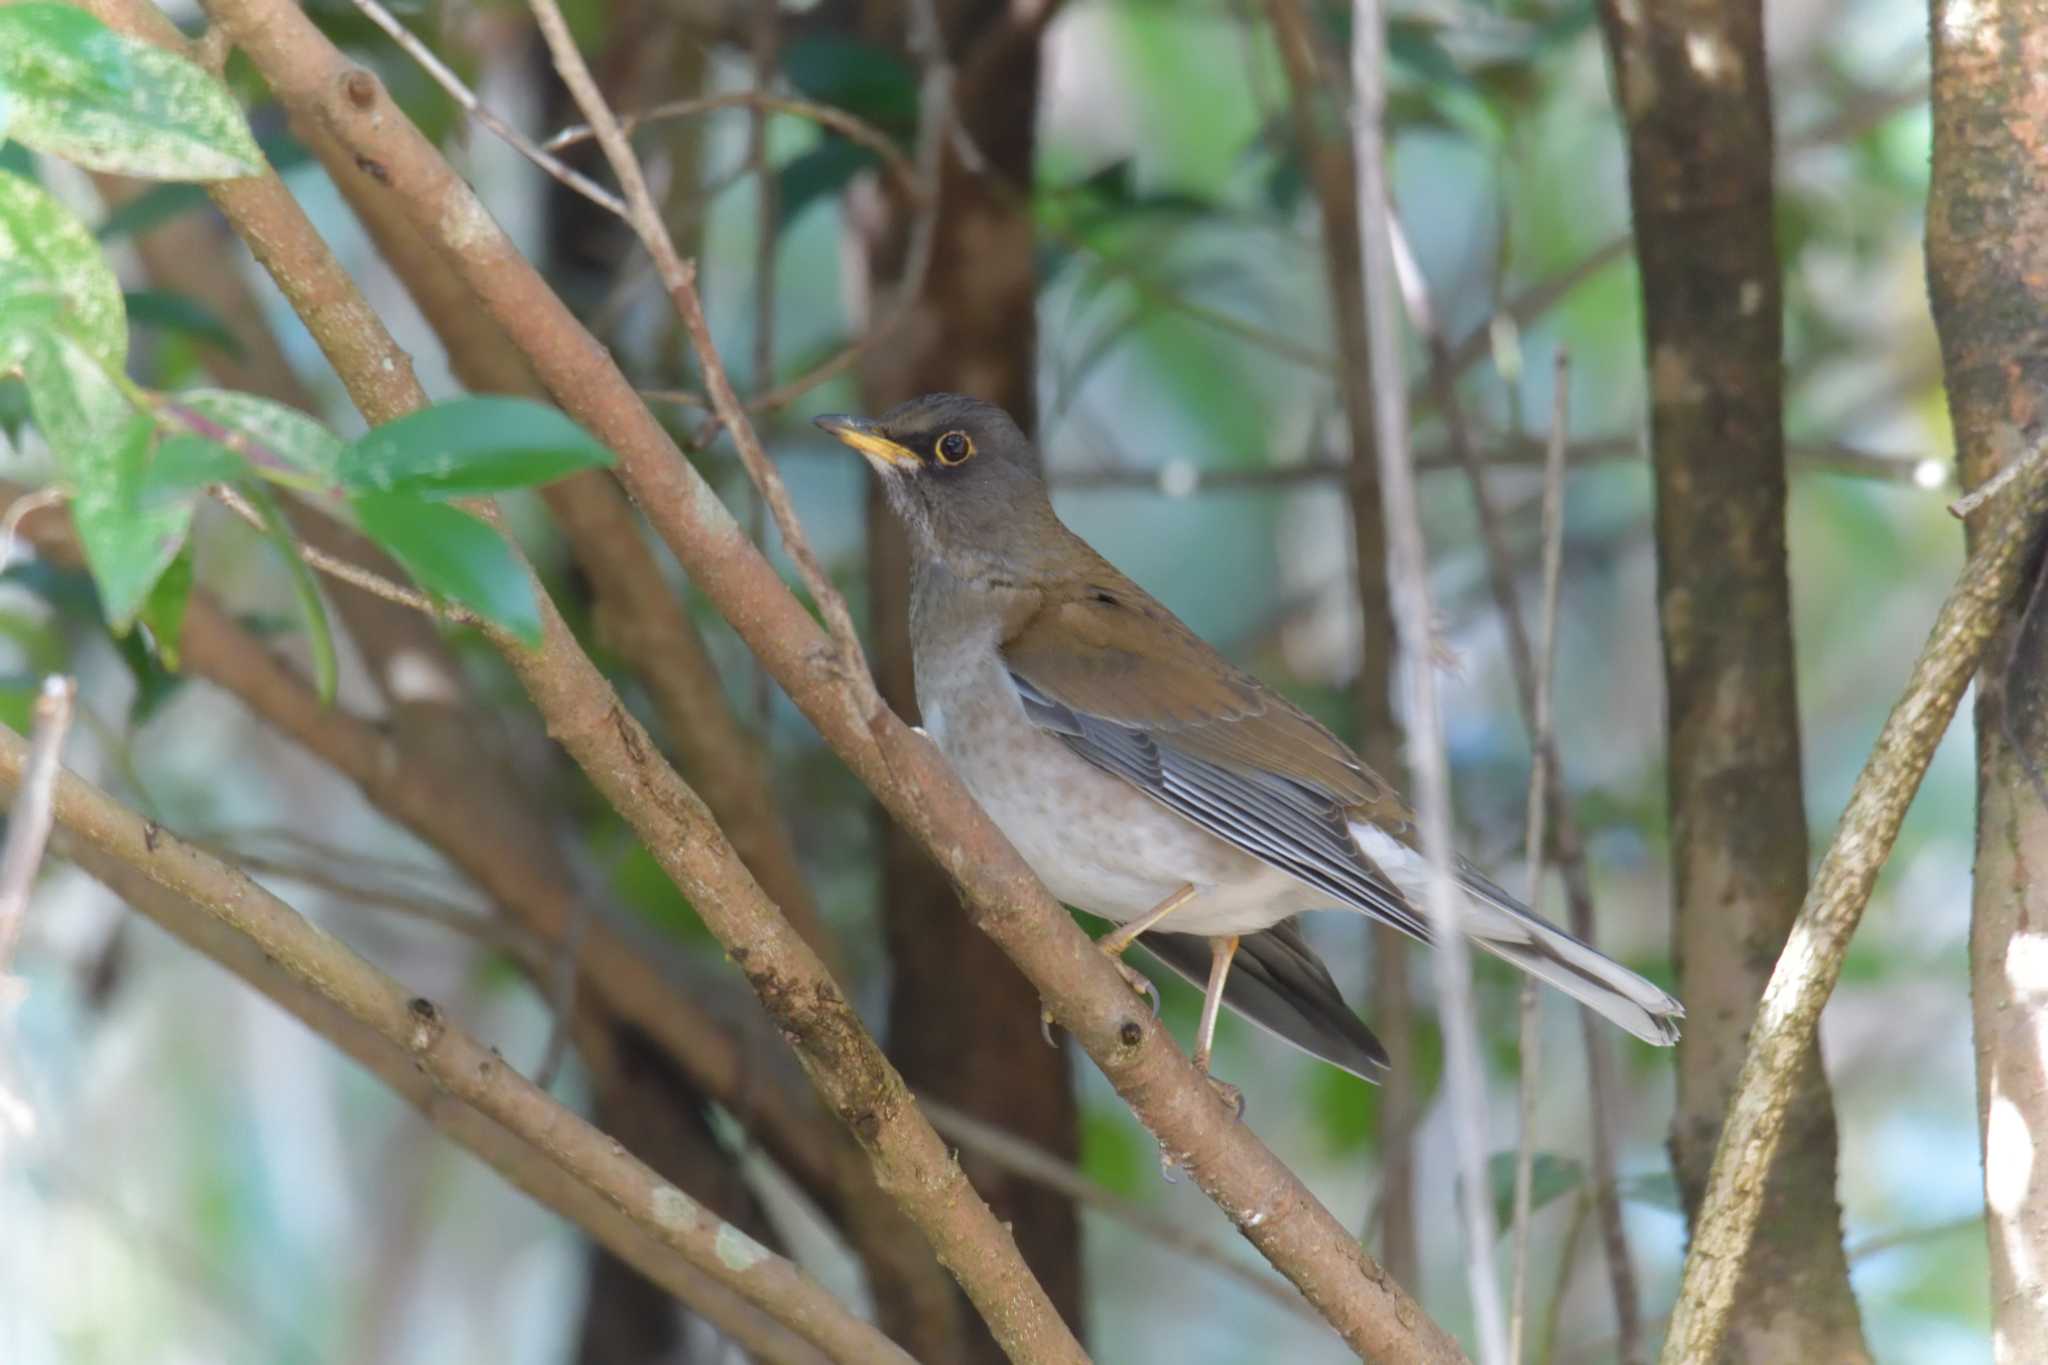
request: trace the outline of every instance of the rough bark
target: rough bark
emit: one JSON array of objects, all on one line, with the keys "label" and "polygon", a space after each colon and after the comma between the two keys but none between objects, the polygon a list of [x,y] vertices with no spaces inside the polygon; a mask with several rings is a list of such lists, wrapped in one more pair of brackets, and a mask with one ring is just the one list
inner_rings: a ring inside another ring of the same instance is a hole
[{"label": "rough bark", "polygon": [[[1658,602],[1667,691],[1675,953],[1688,1023],[1680,1045],[1672,1151],[1687,1209],[1696,1215],[1760,998],[1807,887],[1807,856],[1786,554],[1780,272],[1772,223],[1772,125],[1760,6],[1755,0],[1692,0],[1664,7],[1601,6],[1628,135],[1633,210],[1644,300],[1658,555]],[[1867,1361],[1840,1234],[1834,1113],[1817,1046],[1809,1044],[1766,1195],[1763,1225],[1741,1293],[1744,1306],[1721,1351],[1724,1360]]]},{"label": "rough bark", "polygon": [[[1079,1156],[1078,1116],[1066,1046],[1048,1049],[1038,1034],[1039,995],[996,944],[961,913],[957,890],[908,833],[879,813],[883,923],[893,974],[887,1029],[889,1052],[913,1087],[1072,1162]],[[1036,288],[1029,209],[962,162],[957,148],[948,148],[941,161],[930,259],[918,301],[891,344],[870,350],[860,374],[863,405],[872,412],[926,392],[956,390],[999,403],[1029,429],[1035,408]],[[963,67],[954,86],[956,116],[993,174],[1014,186],[1031,183],[1038,80],[1036,27],[1012,31],[1001,2],[958,0],[938,5],[947,52]],[[963,1166],[999,1216],[1010,1222],[1027,1262],[1071,1326],[1081,1329],[1083,1292],[1079,1220],[1074,1205],[985,1160],[963,1153]],[[917,715],[908,624],[908,547],[901,529],[870,480],[867,509],[870,639],[878,685],[891,707],[914,723]],[[902,288],[917,206],[892,192],[865,242],[871,296],[879,302]],[[992,1362],[1000,1357],[987,1333],[975,1331],[969,1358]]]},{"label": "rough bark", "polygon": [[[1963,485],[1971,487],[1992,476],[2038,434],[2048,382],[2048,16],[2048,5],[2001,0],[1969,5],[1937,0],[1932,6],[1933,165],[1928,218],[1928,271]],[[1990,1253],[1994,1356],[2002,1363],[2048,1359],[2048,1163],[2048,1062],[2039,1021],[2048,1002],[2048,882],[2040,865],[2048,844],[2048,806],[2041,797],[2044,744],[2039,606],[2015,601],[1989,645],[1976,699],[1978,819],[1971,941],[1973,1016]],[[1973,550],[1997,520],[1986,511],[1968,523]]]}]

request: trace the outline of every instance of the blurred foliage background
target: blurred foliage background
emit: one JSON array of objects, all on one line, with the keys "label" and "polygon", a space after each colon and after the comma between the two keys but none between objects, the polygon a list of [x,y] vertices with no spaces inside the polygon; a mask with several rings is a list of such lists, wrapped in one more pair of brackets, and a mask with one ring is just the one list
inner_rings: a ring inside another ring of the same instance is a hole
[{"label": "blurred foliage background", "polygon": [[[0,1358],[10,1362],[563,1361],[578,1341],[586,1249],[573,1232],[440,1143],[410,1112],[308,1034],[68,869],[45,879],[20,963],[30,989],[0,1047],[21,1124],[0,1129]],[[1329,315],[1315,208],[1288,125],[1286,75],[1260,11],[1246,0],[1069,0],[1047,30],[1030,212],[1037,229],[1038,430],[1063,515],[1200,631],[1342,731],[1360,658]],[[1660,677],[1642,421],[1645,381],[1621,136],[1592,9],[1582,0],[1474,0],[1397,8],[1391,120],[1397,210],[1447,336],[1479,349],[1458,390],[1482,431],[1526,571],[1534,568],[1536,476],[1517,438],[1547,426],[1555,348],[1569,348],[1572,439],[1557,718],[1568,784],[1590,834],[1603,948],[1669,981]],[[1961,554],[1920,246],[1927,159],[1925,15],[1895,0],[1792,0],[1769,7],[1787,314],[1792,574],[1811,827],[1823,839]],[[0,592],[7,721],[20,727],[42,671],[75,669],[85,688],[71,764],[176,829],[268,856],[292,902],[452,1009],[522,1066],[548,1047],[550,1005],[487,944],[317,885],[316,871],[480,910],[474,893],[337,779],[216,692],[105,632],[84,578],[18,561]],[[1822,1025],[1839,1117],[1845,1234],[1870,1344],[1884,1362],[1989,1359],[1965,954],[1971,815],[1968,734],[1954,733],[1927,780]],[[793,116],[767,122],[773,202],[753,191],[746,113],[652,130],[671,202],[691,204],[713,325],[743,392],[802,371],[844,345],[866,314],[848,226],[874,188],[873,157]],[[687,386],[666,303],[641,259],[565,229],[544,176],[476,128],[351,7],[313,0],[323,27],[378,72],[647,386]],[[1424,478],[1462,843],[1501,880],[1516,886],[1527,756],[1462,475],[1439,467]],[[1103,1361],[1339,1360],[1326,1332],[1113,1219],[1084,1213],[1089,1341]],[[866,799],[708,610],[696,608],[738,706],[761,725],[812,884],[844,941],[862,1010],[879,1021],[889,988]],[[1246,1088],[1251,1123],[1370,1244],[1377,1199],[1376,1092],[1237,1023],[1223,1025],[1216,1070]],[[1536,1302],[1558,1301],[1554,1360],[1611,1360],[1612,1307],[1583,1200],[1589,1107],[1569,1004],[1543,998],[1546,1064],[1534,1145],[1552,1157],[1535,1226]],[[578,871],[607,901],[715,965],[718,950],[615,816],[556,758],[491,652],[464,646],[515,770],[573,812]],[[1625,1088],[1612,1116],[1646,1318],[1668,1309],[1684,1244],[1664,1145],[1671,1091],[1668,1057],[1620,1039]],[[193,301],[150,291],[127,239],[163,215],[209,212],[194,192],[103,204],[81,173],[45,159],[32,170],[89,217],[132,286],[139,372],[160,388],[195,381],[222,327]],[[853,380],[838,379],[769,419],[767,434],[817,544],[860,599],[866,471],[808,424],[811,413],[861,407]],[[522,8],[452,0],[403,14],[505,117],[539,134],[570,120],[546,87]],[[916,68],[788,7],[775,81],[908,138],[916,120]],[[269,151],[416,358],[435,397],[456,391],[431,336],[248,72],[229,67]],[[1198,1191],[1160,1180],[1150,1140],[1090,1067],[1076,1060],[1086,1176],[1213,1241],[1228,1231]],[[1416,1009],[1428,1110],[1417,1138],[1423,1301],[1454,1330],[1465,1311],[1426,973]],[[583,0],[571,11],[587,48],[650,28],[709,91],[755,84],[749,55],[633,0]],[[200,539],[202,581],[294,649],[290,591],[257,536],[215,517]],[[738,1122],[722,1125],[788,1244],[833,1287],[858,1296],[855,1268],[753,1157]],[[1514,1146],[1515,980],[1477,963],[1497,1151]],[[269,320],[343,432],[360,425],[299,325],[239,249],[222,251],[269,299]],[[506,502],[572,621],[588,598],[536,502]],[[1309,930],[1371,1020],[1364,927],[1330,914]],[[755,371],[762,238],[774,240],[773,374]],[[750,497],[729,446],[694,456],[737,507]],[[1192,1035],[1196,993],[1162,980],[1176,1035]],[[344,667],[343,704],[372,704],[359,670]],[[9,468],[33,478],[40,452],[19,441]],[[1425,409],[1417,444],[1440,452],[1443,433]],[[684,435],[702,414],[668,406]],[[573,1059],[557,1093],[581,1094]]]}]

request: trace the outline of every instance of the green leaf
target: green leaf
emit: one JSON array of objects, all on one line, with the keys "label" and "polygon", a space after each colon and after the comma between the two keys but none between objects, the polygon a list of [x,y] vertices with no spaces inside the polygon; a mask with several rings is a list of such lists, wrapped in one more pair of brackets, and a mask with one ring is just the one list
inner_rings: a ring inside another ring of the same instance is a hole
[{"label": "green leaf", "polygon": [[[127,350],[127,324],[120,285],[92,235],[68,209],[33,181],[0,172],[0,263],[22,267],[45,280],[63,303],[68,330],[94,355],[116,368],[124,362]],[[0,280],[0,288],[11,294],[25,287],[17,273],[11,286]],[[0,20],[12,11],[0,7]]]},{"label": "green leaf", "polygon": [[72,515],[110,627],[117,633],[127,632],[158,579],[182,549],[194,513],[190,501],[142,507],[140,492],[154,435],[154,422],[147,414],[135,413],[114,433],[82,448],[51,442],[66,480],[73,486]]},{"label": "green leaf", "polygon": [[0,260],[0,375],[12,374],[23,364],[28,348],[41,336],[55,329],[63,312],[64,302],[56,287],[37,271],[18,261]]},{"label": "green leaf", "polygon": [[147,326],[186,337],[237,358],[244,354],[241,343],[214,312],[192,297],[176,292],[151,289],[132,291],[123,296],[130,325]]},{"label": "green leaf", "polygon": [[293,408],[245,393],[214,389],[198,389],[179,392],[173,400],[176,406],[228,432],[241,434],[261,452],[268,452],[290,468],[310,475],[328,487],[338,482],[337,469],[346,445],[317,421]]},{"label": "green leaf", "polygon": [[22,359],[21,372],[29,396],[31,415],[60,462],[89,458],[95,449],[115,437],[136,411],[95,356],[66,332],[53,329],[34,335]]},{"label": "green leaf", "polygon": [[[111,210],[97,225],[94,233],[104,246],[131,235],[139,235],[176,218],[204,207],[209,202],[204,188],[196,184],[179,180],[155,184]],[[257,143],[264,159],[280,175],[311,159],[309,151],[286,130],[281,128],[258,135]]]},{"label": "green leaf", "polygon": [[777,218],[775,229],[779,235],[799,218],[808,206],[838,193],[860,172],[878,163],[878,157],[868,148],[851,142],[835,139],[825,141],[793,157],[776,171]]},{"label": "green leaf", "polygon": [[[1533,1213],[1559,1197],[1577,1189],[1584,1183],[1585,1171],[1581,1162],[1549,1153],[1537,1152],[1532,1158],[1530,1209]],[[1488,1160],[1488,1177],[1495,1208],[1496,1227],[1504,1234],[1512,1228],[1513,1200],[1517,1154],[1513,1150],[1493,1154]]]},{"label": "green leaf", "polygon": [[36,150],[59,156],[91,169],[159,179],[212,180],[259,174],[264,164],[240,108],[222,83],[191,61],[113,31],[86,12],[65,4],[29,3],[0,7],[0,111],[6,134]]},{"label": "green leaf", "polygon": [[176,557],[160,576],[143,603],[137,619],[147,629],[157,654],[166,669],[176,672],[180,666],[180,643],[185,612],[194,582],[193,558],[189,544]]},{"label": "green leaf", "polygon": [[439,498],[469,496],[543,484],[578,471],[612,464],[612,453],[556,409],[521,398],[473,397],[437,404],[371,430],[344,451],[337,470],[342,487],[352,493],[415,493]]},{"label": "green leaf", "polygon": [[127,630],[155,582],[183,546],[193,514],[191,500],[144,506],[141,494],[155,432],[153,418],[134,409],[103,363],[67,332],[52,331],[36,336],[24,355],[22,371],[33,415],[72,494],[71,512],[109,624],[117,634]]},{"label": "green leaf", "polygon": [[150,508],[195,497],[209,485],[240,480],[249,472],[246,462],[236,453],[211,439],[188,433],[174,433],[160,437],[137,492],[141,507]]},{"label": "green leaf", "polygon": [[318,695],[323,704],[332,704],[337,688],[338,670],[331,628],[326,613],[326,608],[311,569],[299,552],[277,498],[267,487],[256,483],[245,490],[263,518],[264,534],[285,562],[302,618],[307,628]]},{"label": "green leaf", "polygon": [[541,623],[534,585],[519,560],[497,531],[459,509],[419,497],[392,493],[365,492],[352,495],[349,500],[363,531],[401,562],[417,584],[432,593],[466,607],[533,647],[540,643]]},{"label": "green leaf", "polygon": [[148,645],[140,631],[129,630],[126,634],[114,634],[112,640],[116,654],[128,668],[134,687],[126,723],[132,729],[145,724],[185,684],[185,679],[170,670],[163,659]]},{"label": "green leaf", "polygon": [[906,135],[917,126],[919,83],[918,72],[891,48],[825,32],[802,35],[784,49],[782,67],[795,90],[813,100],[839,106],[898,136]]}]

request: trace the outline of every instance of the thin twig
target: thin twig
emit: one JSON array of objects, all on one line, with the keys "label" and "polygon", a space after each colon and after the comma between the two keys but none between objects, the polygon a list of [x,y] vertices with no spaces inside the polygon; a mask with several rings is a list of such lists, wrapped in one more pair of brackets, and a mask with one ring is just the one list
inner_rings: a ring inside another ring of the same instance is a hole
[{"label": "thin twig", "polygon": [[249,851],[230,838],[213,837],[191,841],[252,875],[294,883],[336,896],[350,905],[393,914],[427,923],[508,953],[526,963],[541,963],[548,959],[550,946],[512,921],[478,913],[451,900],[393,888],[367,885],[360,880],[304,862]]},{"label": "thin twig", "polygon": [[[751,384],[758,391],[772,386],[776,370],[775,312],[779,255],[781,199],[768,148],[769,110],[757,103],[750,118],[748,156],[756,180],[756,237],[753,278],[754,325]],[[755,7],[752,37],[755,93],[765,92],[774,81],[778,63],[778,5],[762,4]],[[774,685],[757,657],[750,660],[754,725],[764,734],[768,732]],[[748,500],[748,535],[757,544],[766,544],[766,506],[757,489]]]},{"label": "thin twig", "polygon": [[[1547,843],[1547,762],[1552,736],[1552,681],[1561,572],[1566,435],[1569,423],[1569,360],[1562,346],[1556,351],[1552,416],[1541,513],[1542,583],[1539,603],[1534,715],[1527,803],[1525,903],[1534,908],[1540,904]],[[1528,1245],[1532,1202],[1535,1110],[1541,1075],[1541,1041],[1535,980],[1525,977],[1520,994],[1519,1137],[1514,1187],[1511,1289],[1509,1320],[1509,1362],[1515,1365],[1522,1359],[1528,1288]]]},{"label": "thin twig", "polygon": [[627,217],[626,205],[620,198],[549,153],[491,111],[457,75],[392,15],[378,0],[352,0],[358,10],[399,45],[466,113],[557,181],[620,218]]},{"label": "thin twig", "polygon": [[[750,397],[743,408],[749,415],[770,412],[788,405],[817,386],[850,370],[880,343],[892,337],[910,317],[925,289],[936,244],[940,205],[937,187],[941,181],[947,129],[957,123],[952,114],[952,69],[918,36],[924,25],[913,24],[913,48],[925,61],[919,96],[920,118],[916,163],[918,183],[928,188],[912,225],[906,259],[897,290],[885,309],[854,339],[808,371]],[[711,418],[696,432],[692,443],[701,450],[732,420],[713,395]]]},{"label": "thin twig", "polygon": [[77,683],[67,675],[46,676],[35,704],[30,750],[19,794],[8,812],[6,842],[0,849],[0,983],[5,981],[12,955],[24,926],[28,904],[52,825],[52,797],[60,765],[61,747],[72,718]]},{"label": "thin twig", "polygon": [[540,1062],[533,1074],[534,1084],[543,1091],[550,1091],[568,1055],[582,964],[582,949],[587,937],[593,910],[589,896],[579,896],[573,901],[566,931],[552,950],[552,980],[546,984],[552,1020]]},{"label": "thin twig", "polygon": [[1765,989],[1705,1189],[1661,1361],[1669,1365],[1714,1358],[1726,1334],[1749,1249],[1761,1218],[1766,1176],[1780,1148],[1797,1075],[1813,1044],[1821,1011],[1839,976],[1848,945],[1922,778],[1994,633],[2012,604],[2048,497],[2037,438],[2016,458],[2028,466],[1998,525],[1986,530],[1938,614],[1904,689],[1874,744]]},{"label": "thin twig", "polygon": [[[1511,671],[1534,755],[1540,755],[1531,772],[1545,783],[1548,817],[1557,826],[1556,846],[1569,897],[1573,932],[1590,944],[1593,940],[1593,912],[1581,845],[1563,787],[1563,773],[1553,737],[1538,720],[1539,666],[1522,615],[1505,526],[1487,488],[1484,469],[1468,431],[1441,330],[1435,326],[1426,285],[1418,270],[1410,274],[1411,302],[1430,360],[1430,377],[1453,457],[1464,467],[1472,492],[1486,561],[1487,579],[1502,621]],[[1613,1086],[1611,1054],[1591,1012],[1580,1011],[1578,1020],[1587,1066],[1587,1083],[1592,1101],[1591,1148],[1592,1179],[1625,1363],[1640,1360],[1640,1307],[1617,1188],[1615,1155],[1605,1122]],[[1388,222],[1398,241],[1399,225],[1389,206]]]},{"label": "thin twig", "polygon": [[2027,454],[2002,466],[1998,471],[1977,486],[1948,504],[1948,511],[1958,519],[1966,518],[2013,483],[2036,461],[2041,459],[2048,445],[2036,444]]},{"label": "thin twig", "polygon": [[[929,182],[924,180],[905,153],[881,129],[844,109],[801,98],[771,93],[764,88],[732,91],[666,102],[644,110],[619,115],[620,126],[629,135],[658,122],[691,117],[715,111],[746,108],[760,115],[779,113],[808,119],[875,153],[894,177],[922,201],[931,193]],[[549,138],[542,146],[551,153],[595,137],[588,124],[569,126]]]},{"label": "thin twig", "polygon": [[[1348,476],[1349,462],[1318,457],[1287,464],[1262,464],[1269,454],[1216,457],[1213,467],[1178,458],[1153,467],[1100,462],[1095,453],[1064,445],[1047,454],[1047,483],[1059,490],[1149,489],[1173,499],[1224,492],[1278,490],[1305,484],[1340,482]],[[1933,490],[1951,482],[1952,464],[1936,457],[1882,454],[1830,440],[1788,445],[1788,455],[1796,472],[1839,474]],[[1545,444],[1510,433],[1483,431],[1473,433],[1487,468],[1539,470],[1546,459]],[[1567,446],[1567,461],[1574,466],[1647,458],[1646,441],[1639,433],[1584,438]],[[1446,443],[1416,449],[1414,463],[1420,474],[1460,471],[1464,467],[1456,452]],[[703,408],[704,397],[688,390],[641,389],[638,394],[647,401]],[[795,445],[785,453],[790,457],[841,458],[828,446]],[[749,412],[760,409],[750,401]]]},{"label": "thin twig", "polygon": [[1432,597],[1407,426],[1407,405],[1382,124],[1385,107],[1385,20],[1379,0],[1353,0],[1352,68],[1355,104],[1352,112],[1363,269],[1379,463],[1389,541],[1392,596],[1410,700],[1409,751],[1417,788],[1423,850],[1431,874],[1427,908],[1435,939],[1433,959],[1460,1183],[1465,1265],[1482,1365],[1499,1365],[1507,1359],[1503,1313],[1492,1261],[1494,1230],[1486,1167],[1484,1077],[1472,1005],[1469,948],[1461,931],[1461,910],[1450,872],[1452,862],[1450,785],[1431,645]]},{"label": "thin twig", "polygon": [[1551,1365],[1555,1356],[1563,1308],[1578,1259],[1579,1247],[1593,1207],[1593,1200],[1590,1192],[1582,1188],[1574,1200],[1571,1215],[1557,1261],[1556,1280],[1546,1306],[1543,1327],[1538,1348],[1537,1365]]},{"label": "thin twig", "polygon": [[1902,1228],[1871,1236],[1846,1249],[1846,1257],[1852,1264],[1906,1246],[1972,1231],[1981,1231],[1985,1225],[1985,1215],[1980,1211],[1933,1223]]},{"label": "thin twig", "polygon": [[[302,560],[317,571],[386,601],[420,612],[432,619],[473,626],[482,624],[480,619],[467,609],[438,602],[415,589],[394,582],[372,571],[300,541],[296,547]],[[242,494],[228,484],[216,484],[210,489],[217,499],[238,517],[260,531],[265,524],[260,513]]]},{"label": "thin twig", "polygon": [[695,283],[695,264],[679,258],[630,142],[595,81],[555,0],[531,0],[531,7],[558,71],[591,127],[626,195],[625,218],[649,253],[689,335],[721,423],[729,426],[753,482],[768,504],[783,544],[820,613],[840,654],[840,664],[850,678],[868,676],[851,613],[802,529],[778,470],[767,455],[730,382],[712,338]]}]

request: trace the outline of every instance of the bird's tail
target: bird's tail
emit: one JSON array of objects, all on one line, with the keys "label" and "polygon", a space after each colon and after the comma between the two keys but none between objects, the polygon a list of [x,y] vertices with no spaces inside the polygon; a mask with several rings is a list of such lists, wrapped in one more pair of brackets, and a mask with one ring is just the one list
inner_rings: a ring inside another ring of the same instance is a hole
[{"label": "bird's tail", "polygon": [[1491,881],[1473,871],[1461,867],[1458,881],[1468,893],[1461,925],[1472,943],[1569,995],[1646,1042],[1668,1046],[1677,1042],[1684,1009],[1679,1001],[1637,973],[1617,963],[1562,930],[1538,918]]},{"label": "bird's tail", "polygon": [[[1656,985],[1539,917],[1461,858],[1457,867],[1457,882],[1466,893],[1461,909],[1461,929],[1474,944],[1565,993],[1647,1042],[1668,1046],[1678,1041],[1683,1004]],[[1359,822],[1350,825],[1355,840],[1418,912],[1426,909],[1429,886],[1428,866],[1420,854],[1371,825]]]}]

